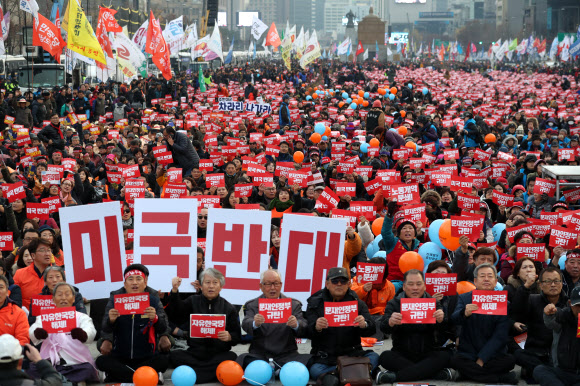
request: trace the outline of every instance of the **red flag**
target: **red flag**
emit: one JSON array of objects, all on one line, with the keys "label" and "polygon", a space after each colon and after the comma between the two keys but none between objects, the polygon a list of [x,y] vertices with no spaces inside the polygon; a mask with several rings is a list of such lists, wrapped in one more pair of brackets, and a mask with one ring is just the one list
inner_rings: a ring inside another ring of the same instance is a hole
[{"label": "red flag", "polygon": [[103,21],[105,29],[109,32],[122,32],[122,28],[117,22],[114,16],[118,11],[112,9],[100,6],[99,15],[99,23]]},{"label": "red flag", "polygon": [[270,46],[277,47],[281,45],[281,41],[277,30],[274,22],[273,22],[268,32],[266,39],[266,46]]},{"label": "red flag", "polygon": [[66,45],[66,43],[61,36],[60,29],[58,28],[46,18],[38,12],[38,24],[33,26],[33,46],[40,46],[52,56],[56,59],[60,65],[60,57],[62,50]]},{"label": "red flag", "polygon": [[364,50],[362,42],[359,40],[356,53],[355,52],[355,56],[359,56],[357,55],[364,53]]},{"label": "red flag", "polygon": [[55,26],[59,29],[61,28],[61,24],[59,12],[59,8],[57,8],[57,11],[55,21]]},{"label": "red flag", "polygon": [[150,24],[147,33],[145,52],[150,53],[153,57],[153,62],[163,74],[164,78],[168,80],[172,78],[171,72],[169,52],[167,45],[162,33],[159,23],[155,18],[151,10],[150,17]]},{"label": "red flag", "polygon": [[[104,53],[109,57],[113,58],[112,48],[110,40],[108,36],[108,31],[106,27],[106,22],[103,17],[103,13],[101,10],[101,14],[98,20],[97,28],[95,33],[98,41],[102,48]],[[101,63],[103,67],[107,67]],[[96,62],[99,63],[101,62]]]},{"label": "red flag", "polygon": [[468,59],[469,58],[471,49],[470,50],[470,46],[469,44],[467,45],[466,54],[464,60],[465,63]]}]

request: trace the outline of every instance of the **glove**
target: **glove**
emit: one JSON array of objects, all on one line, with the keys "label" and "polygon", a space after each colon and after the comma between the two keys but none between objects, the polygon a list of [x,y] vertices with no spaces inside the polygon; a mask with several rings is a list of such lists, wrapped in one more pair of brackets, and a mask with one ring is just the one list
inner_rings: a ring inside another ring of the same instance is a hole
[{"label": "glove", "polygon": [[39,340],[43,340],[47,338],[48,338],[48,332],[45,330],[41,328],[37,328],[34,332],[34,336]]},{"label": "glove", "polygon": [[387,215],[392,219],[397,210],[397,202],[395,201],[390,201],[387,206]]},{"label": "glove", "polygon": [[78,340],[83,343],[86,342],[88,337],[86,332],[82,329],[77,327],[71,330],[71,337],[74,339]]}]

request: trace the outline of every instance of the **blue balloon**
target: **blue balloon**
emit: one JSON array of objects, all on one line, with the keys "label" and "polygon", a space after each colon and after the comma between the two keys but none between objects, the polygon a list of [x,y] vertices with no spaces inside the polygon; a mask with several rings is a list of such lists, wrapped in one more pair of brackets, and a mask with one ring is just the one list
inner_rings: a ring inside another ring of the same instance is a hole
[{"label": "blue balloon", "polygon": [[439,238],[439,230],[442,224],[443,224],[443,220],[441,219],[437,219],[430,224],[429,229],[429,235],[430,241],[434,243],[441,248],[445,248],[442,244]]},{"label": "blue balloon", "polygon": [[306,386],[309,380],[310,375],[308,370],[306,366],[299,362],[293,361],[285,364],[280,371],[280,380],[283,386]]},{"label": "blue balloon", "polygon": [[369,243],[366,250],[366,254],[368,258],[370,258],[374,256],[378,251],[378,246],[375,246],[373,242]]},{"label": "blue balloon", "polygon": [[307,97],[306,95],[306,100],[311,100],[312,98],[309,94]]},{"label": "blue balloon", "polygon": [[349,96],[347,92],[343,92],[342,94],[342,98],[345,99],[347,99]]},{"label": "blue balloon", "polygon": [[386,258],[386,251],[385,251],[380,250],[376,252],[372,257],[379,257],[387,259]]},{"label": "blue balloon", "polygon": [[349,104],[353,101],[352,100],[351,98],[347,98],[346,101],[347,104]]},{"label": "blue balloon", "polygon": [[410,89],[414,88],[413,87],[413,86],[410,82],[408,85],[409,90]]},{"label": "blue balloon", "polygon": [[315,132],[321,135],[323,135],[325,133],[326,129],[325,125],[322,123],[320,122],[316,124],[314,130],[315,128]]},{"label": "blue balloon", "polygon": [[395,99],[395,95],[393,94],[389,94],[389,98],[391,101]]},{"label": "blue balloon", "polygon": [[176,386],[192,386],[195,384],[197,376],[195,371],[190,367],[185,365],[181,365],[175,369],[172,373],[171,378],[172,383]]},{"label": "blue balloon", "polygon": [[498,223],[492,227],[492,233],[494,237],[494,242],[498,242],[503,231],[504,230],[506,229],[506,224],[504,223]]},{"label": "blue balloon", "polygon": [[427,95],[429,91],[425,86],[422,91],[423,95]]},{"label": "blue balloon", "polygon": [[328,137],[326,136],[322,136],[322,140],[327,141],[328,139]]},{"label": "blue balloon", "polygon": [[432,261],[441,260],[442,258],[442,249],[435,243],[431,241],[423,244],[418,250],[419,255],[423,258],[424,262],[424,273],[427,269],[427,267]]},{"label": "blue balloon", "polygon": [[367,99],[369,98],[369,92],[365,92],[364,94],[364,98]]},{"label": "blue balloon", "polygon": [[361,152],[366,153],[368,152],[368,147],[370,146],[366,143],[362,143],[364,144],[361,144],[360,148]]},{"label": "blue balloon", "polygon": [[357,108],[357,104],[353,102],[353,103],[350,104],[350,108],[354,110],[355,109]]},{"label": "blue balloon", "polygon": [[249,384],[256,386],[265,385],[272,377],[272,367],[266,362],[262,360],[257,360],[251,362],[246,368],[244,372],[244,377]]},{"label": "blue balloon", "polygon": [[563,256],[559,258],[558,263],[560,270],[564,271],[565,269],[565,263],[567,259],[567,257],[565,256]]},{"label": "blue balloon", "polygon": [[394,128],[391,128],[388,130],[398,134],[398,130]]},{"label": "blue balloon", "polygon": [[[502,291],[503,289],[503,285],[501,283],[497,282],[494,288],[494,291]],[[498,272],[498,276],[499,278],[499,274]]]},{"label": "blue balloon", "polygon": [[377,236],[376,236],[372,243],[374,246],[375,244],[376,249],[379,250],[379,248],[380,250],[379,243],[382,239],[382,235],[380,234]]}]

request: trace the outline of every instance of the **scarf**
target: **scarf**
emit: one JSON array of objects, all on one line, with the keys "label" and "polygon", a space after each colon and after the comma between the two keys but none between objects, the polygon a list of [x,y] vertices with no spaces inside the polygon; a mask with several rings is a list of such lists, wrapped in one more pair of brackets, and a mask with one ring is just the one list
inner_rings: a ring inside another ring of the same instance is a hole
[{"label": "scarf", "polygon": [[286,210],[294,205],[293,201],[289,200],[285,202],[281,202],[278,198],[274,198],[270,203],[268,207],[269,211],[270,210],[276,209],[278,212],[282,212]]}]

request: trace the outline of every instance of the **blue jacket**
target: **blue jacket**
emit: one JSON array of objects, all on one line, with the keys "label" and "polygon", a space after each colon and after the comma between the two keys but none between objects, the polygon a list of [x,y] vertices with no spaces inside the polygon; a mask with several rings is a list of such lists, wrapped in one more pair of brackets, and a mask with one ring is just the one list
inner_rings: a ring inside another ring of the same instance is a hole
[{"label": "blue jacket", "polygon": [[438,135],[436,127],[432,124],[430,124],[430,126],[426,128],[422,129],[421,134],[422,134],[421,139],[423,144],[426,144],[434,142],[436,146],[436,152],[437,154],[440,148],[440,142],[438,138]]},{"label": "blue jacket", "polygon": [[465,131],[464,136],[465,146],[469,148],[470,147],[477,147],[480,145],[477,141],[477,132],[473,130],[471,130],[467,128],[469,123],[477,124],[476,123],[474,119],[470,119],[465,122],[464,127]]},{"label": "blue jacket", "polygon": [[[287,102],[282,102],[280,106],[279,117],[279,125],[281,129],[285,126],[290,125],[291,124],[290,113]],[[285,112],[287,121],[283,119],[283,115]]]},{"label": "blue jacket", "polygon": [[469,317],[465,317],[465,312],[466,305],[472,303],[472,291],[458,296],[458,302],[454,312],[451,317],[451,321],[456,325],[462,327],[459,341],[458,354],[475,361],[480,357],[485,363],[496,356],[507,353],[507,343],[509,339],[510,320],[508,316],[504,316],[473,314]]}]

